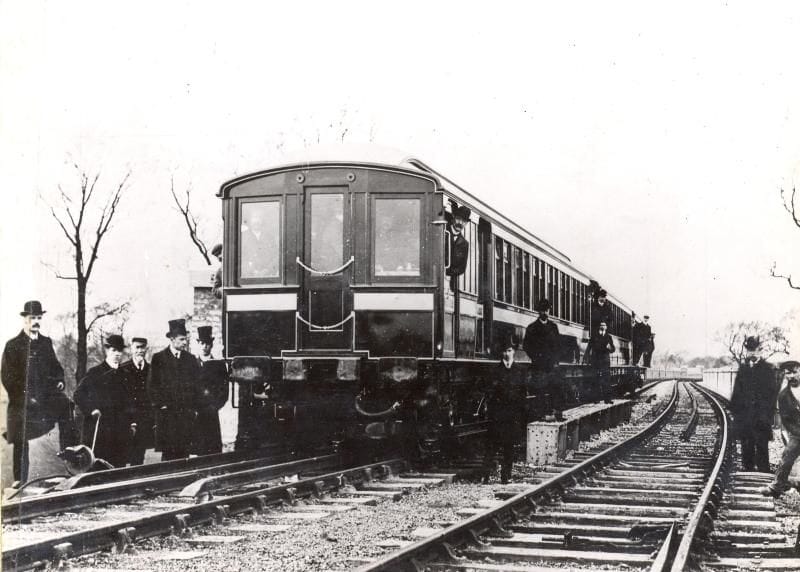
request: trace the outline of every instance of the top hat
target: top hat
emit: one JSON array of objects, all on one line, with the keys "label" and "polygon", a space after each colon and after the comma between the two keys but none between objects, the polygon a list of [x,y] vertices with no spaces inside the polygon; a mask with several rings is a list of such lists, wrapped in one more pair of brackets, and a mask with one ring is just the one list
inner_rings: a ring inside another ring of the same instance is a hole
[{"label": "top hat", "polygon": [[515,349],[516,351],[518,344],[517,337],[512,334],[502,337],[502,345],[501,350],[504,351],[509,348]]},{"label": "top hat", "polygon": [[788,360],[780,364],[780,369],[787,371],[792,371],[800,368],[800,362],[793,360]]},{"label": "top hat", "polygon": [[198,341],[202,343],[213,343],[214,338],[212,335],[212,326],[201,326],[197,328],[198,336]]},{"label": "top hat", "polygon": [[110,347],[119,351],[123,351],[125,347],[124,338],[120,335],[116,334],[106,335],[103,345],[106,347]]},{"label": "top hat", "polygon": [[140,343],[144,345],[145,345],[149,344],[147,338],[139,337],[134,337],[131,339],[131,343]]},{"label": "top hat", "polygon": [[548,311],[552,308],[552,305],[550,301],[546,299],[541,299],[536,305],[535,311],[539,312]]},{"label": "top hat", "polygon": [[217,243],[212,249],[211,252],[212,256],[218,256],[222,253],[223,249],[223,245],[221,243]]},{"label": "top hat", "polygon": [[646,319],[646,320],[650,318],[650,316],[648,315],[644,315],[644,319]]},{"label": "top hat", "polygon": [[463,205],[461,206],[454,206],[452,211],[453,217],[459,217],[465,220],[465,221],[469,221],[471,214],[471,209]]},{"label": "top hat", "polygon": [[21,316],[36,315],[43,315],[46,311],[42,309],[41,303],[37,300],[34,300],[25,302],[23,310],[20,314]]},{"label": "top hat", "polygon": [[185,319],[176,319],[169,321],[169,330],[166,334],[166,337],[171,338],[180,335],[188,335],[185,325]]},{"label": "top hat", "polygon": [[603,297],[607,297],[607,291],[604,289],[600,289],[598,292],[598,298]]},{"label": "top hat", "polygon": [[759,337],[752,336],[748,336],[745,341],[744,344],[745,349],[752,351],[758,349],[761,344]]}]

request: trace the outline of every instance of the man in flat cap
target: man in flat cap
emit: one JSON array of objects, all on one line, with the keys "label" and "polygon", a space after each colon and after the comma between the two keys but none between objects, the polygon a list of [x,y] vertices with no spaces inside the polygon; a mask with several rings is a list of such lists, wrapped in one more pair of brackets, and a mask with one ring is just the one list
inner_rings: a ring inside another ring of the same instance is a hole
[{"label": "man in flat cap", "polygon": [[40,437],[52,429],[56,421],[69,416],[69,400],[64,394],[64,375],[53,348],[52,340],[40,333],[41,323],[45,311],[38,300],[25,302],[22,312],[23,324],[21,332],[6,343],[2,356],[0,375],[8,397],[6,440],[13,446],[13,473],[15,481],[25,482],[28,477],[29,462],[28,455],[28,441]]},{"label": "man in flat cap", "polygon": [[493,371],[490,382],[485,391],[489,422],[488,435],[484,460],[484,482],[488,483],[490,474],[493,470],[497,450],[502,451],[501,475],[501,483],[506,484],[510,479],[514,456],[514,445],[519,436],[519,431],[524,419],[525,390],[523,373],[519,365],[513,360],[517,344],[513,336],[507,336],[504,341],[501,361]]},{"label": "man in flat cap", "polygon": [[606,322],[600,322],[589,340],[584,357],[584,363],[590,364],[594,371],[594,380],[591,391],[592,401],[596,402],[602,399],[606,403],[613,403],[612,397],[610,375],[611,356],[616,349],[612,338],[607,331],[607,326]]},{"label": "man in flat cap", "polygon": [[211,326],[200,326],[198,330],[198,336],[197,341],[200,347],[200,354],[197,358],[200,369],[197,425],[194,444],[192,452],[198,455],[205,455],[223,452],[219,416],[219,410],[227,402],[229,390],[226,361],[214,359],[212,353],[214,339]]},{"label": "man in flat cap", "polygon": [[73,397],[84,417],[81,440],[83,444],[93,449],[95,457],[106,461],[114,467],[124,467],[127,461],[129,448],[135,429],[132,423],[124,373],[120,367],[125,346],[122,335],[111,334],[104,339],[105,360],[90,369],[79,383]]},{"label": "man in flat cap", "polygon": [[762,358],[760,340],[756,337],[749,336],[744,342],[745,358],[737,372],[730,401],[730,409],[734,417],[734,433],[741,442],[742,465],[745,471],[770,472],[768,444],[772,436],[772,426],[778,390],[776,369]]},{"label": "man in flat cap", "polygon": [[561,339],[557,325],[550,318],[551,302],[546,299],[542,299],[537,304],[535,308],[539,315],[537,319],[527,326],[523,343],[523,348],[531,361],[531,368],[534,384],[545,393],[545,411],[559,421],[563,420],[562,413],[566,405],[565,387],[558,371],[561,348]]},{"label": "man in flat cap", "polygon": [[131,359],[120,366],[124,374],[127,399],[131,416],[131,421],[134,425],[134,432],[132,436],[127,462],[131,465],[141,465],[144,461],[146,450],[154,446],[154,437],[153,433],[154,419],[153,406],[147,390],[147,379],[151,365],[146,360],[148,340],[142,337],[132,337],[130,347]]},{"label": "man in flat cap", "polygon": [[223,245],[220,242],[213,247],[211,252],[212,256],[216,257],[219,263],[219,266],[212,278],[212,293],[216,299],[221,299],[222,295],[222,274],[223,252]]},{"label": "man in flat cap", "polygon": [[197,415],[199,366],[195,356],[188,352],[188,335],[183,318],[169,321],[169,330],[166,335],[170,341],[169,346],[153,355],[148,380],[148,393],[156,411],[156,447],[162,451],[162,461],[188,457],[196,428],[195,424]]},{"label": "man in flat cap", "polygon": [[780,392],[778,398],[778,405],[785,442],[785,447],[773,481],[770,485],[761,489],[761,493],[766,496],[779,497],[790,488],[788,478],[794,464],[800,455],[800,362],[793,360],[782,363],[780,368],[784,373],[787,384]]}]

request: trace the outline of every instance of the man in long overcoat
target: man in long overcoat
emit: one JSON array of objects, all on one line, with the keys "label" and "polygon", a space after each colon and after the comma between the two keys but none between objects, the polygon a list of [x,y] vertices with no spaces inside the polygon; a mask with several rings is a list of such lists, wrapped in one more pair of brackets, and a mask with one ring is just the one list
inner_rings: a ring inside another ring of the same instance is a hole
[{"label": "man in long overcoat", "polygon": [[201,351],[197,359],[200,367],[197,425],[194,444],[192,452],[198,455],[206,455],[222,452],[222,445],[219,414],[219,410],[227,402],[229,391],[226,363],[222,360],[213,359],[212,351],[214,339],[211,326],[200,326],[198,330],[198,341]]},{"label": "man in long overcoat", "polygon": [[153,433],[154,419],[153,406],[147,390],[147,380],[149,373],[150,365],[146,360],[145,355],[147,350],[148,340],[142,337],[134,337],[131,341],[131,359],[120,366],[124,374],[125,385],[131,416],[131,422],[135,424],[127,461],[131,465],[143,465],[146,449],[154,447],[154,437]]},{"label": "man in long overcoat", "polygon": [[613,311],[610,304],[607,299],[607,294],[606,290],[602,289],[597,292],[597,300],[591,307],[591,331],[596,332],[600,322],[605,322],[608,328],[611,329],[613,317]]},{"label": "man in long overcoat", "polygon": [[742,465],[745,471],[770,472],[768,444],[772,436],[772,426],[776,405],[778,386],[776,369],[762,358],[759,338],[749,336],[744,343],[745,359],[739,368],[735,380],[730,402],[730,409],[734,417],[734,433],[741,442]]},{"label": "man in long overcoat", "polygon": [[594,371],[594,381],[591,393],[593,402],[602,399],[607,403],[612,403],[612,395],[610,383],[610,356],[615,350],[615,345],[612,338],[607,332],[607,324],[601,321],[590,338],[584,357],[584,362],[590,364]]},{"label": "man in long overcoat", "polygon": [[498,450],[502,451],[501,481],[504,485],[510,479],[514,456],[514,445],[519,436],[519,430],[524,420],[524,378],[522,369],[514,360],[516,344],[513,337],[509,337],[504,344],[502,359],[492,372],[492,377],[485,391],[489,422],[488,435],[484,460],[485,475],[484,482],[488,482],[490,472],[493,468],[495,456]]},{"label": "man in long overcoat", "polygon": [[125,375],[120,366],[125,345],[121,335],[109,335],[104,339],[105,361],[91,368],[80,382],[73,396],[76,403],[84,416],[81,442],[91,448],[94,442],[93,452],[96,458],[103,459],[115,467],[125,466],[134,432],[131,417],[131,407],[125,383]]},{"label": "man in long overcoat", "polygon": [[527,326],[523,343],[523,348],[531,360],[532,366],[531,370],[534,382],[548,397],[548,402],[545,406],[546,411],[553,414],[557,421],[563,420],[562,413],[566,405],[566,399],[564,383],[558,372],[558,365],[560,357],[561,339],[557,325],[550,319],[549,314],[551,307],[550,300],[542,299],[537,303],[536,310],[539,314],[538,318]]},{"label": "man in long overcoat", "polygon": [[13,447],[13,473],[15,481],[25,482],[29,476],[28,441],[44,435],[54,426],[55,422],[69,416],[69,400],[64,394],[64,375],[53,348],[52,340],[40,333],[41,322],[44,312],[40,301],[25,302],[23,310],[20,314],[23,318],[23,329],[16,337],[9,340],[5,346],[0,367],[0,373],[8,398],[6,439]]},{"label": "man in long overcoat", "polygon": [[782,427],[786,440],[785,446],[773,482],[761,489],[761,493],[766,496],[779,497],[790,488],[788,478],[796,461],[800,456],[800,362],[793,360],[782,363],[781,368],[785,373],[787,384],[780,392],[778,398],[778,404]]},{"label": "man in long overcoat", "polygon": [[183,318],[169,321],[169,331],[166,335],[170,340],[170,345],[163,350],[153,354],[148,381],[148,393],[156,411],[156,447],[162,451],[162,461],[188,457],[196,428],[198,393],[199,366],[196,357],[187,351],[188,335]]}]

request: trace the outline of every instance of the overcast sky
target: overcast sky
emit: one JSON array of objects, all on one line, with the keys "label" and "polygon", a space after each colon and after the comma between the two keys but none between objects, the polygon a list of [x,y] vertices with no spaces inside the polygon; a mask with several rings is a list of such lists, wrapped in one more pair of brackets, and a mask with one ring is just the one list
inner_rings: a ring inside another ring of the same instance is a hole
[{"label": "overcast sky", "polygon": [[[800,6],[796,3],[671,3],[656,7],[648,3],[525,4],[403,3],[278,3],[114,2],[0,2],[0,186],[2,190],[0,332],[7,339],[19,329],[18,313],[25,299],[41,298],[51,317],[74,309],[74,284],[56,279],[41,261],[69,271],[70,259],[66,241],[37,195],[57,201],[57,184],[74,191],[78,182],[72,163],[101,174],[99,192],[116,185],[129,169],[132,177],[114,225],[103,244],[88,303],[133,299],[134,314],[126,332],[162,337],[168,320],[192,309],[187,269],[203,264],[169,202],[170,176],[180,190],[191,184],[209,244],[222,235],[216,191],[224,180],[280,162],[283,153],[317,144],[373,142],[415,155],[560,249],[638,312],[651,314],[658,350],[684,350],[693,355],[722,353],[713,335],[728,322],[753,318],[778,323],[791,311],[800,313],[800,293],[768,275],[771,264],[800,278],[800,233],[782,207],[779,190],[800,183]],[[55,320],[46,320],[44,331],[58,335]]]}]

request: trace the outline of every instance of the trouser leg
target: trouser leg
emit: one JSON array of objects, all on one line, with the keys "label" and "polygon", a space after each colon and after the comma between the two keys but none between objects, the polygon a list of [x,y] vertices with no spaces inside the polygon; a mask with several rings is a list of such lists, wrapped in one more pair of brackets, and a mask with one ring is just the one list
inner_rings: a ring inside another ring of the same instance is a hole
[{"label": "trouser leg", "polygon": [[773,487],[778,490],[783,490],[788,488],[788,478],[795,462],[800,456],[800,438],[790,436],[788,441],[783,451],[782,456],[776,471]]},{"label": "trouser leg", "polygon": [[501,481],[506,482],[510,479],[514,458],[514,442],[513,438],[505,438],[502,444],[502,450],[503,456],[501,468]]},{"label": "trouser leg", "polygon": [[755,444],[753,437],[748,435],[748,436],[741,436],[741,452],[743,469],[746,471],[753,471],[755,467],[754,459],[755,460],[754,454]]},{"label": "trouser leg", "polygon": [[29,468],[28,445],[27,441],[23,440],[18,440],[13,442],[12,446],[13,446],[12,456],[13,462],[13,474],[14,480],[23,483],[27,481]]},{"label": "trouser leg", "polygon": [[755,465],[758,472],[770,473],[769,452],[769,440],[768,436],[760,435],[755,441]]},{"label": "trouser leg", "polygon": [[638,365],[642,355],[642,351],[640,347],[634,346],[633,348],[633,352],[632,365]]}]

